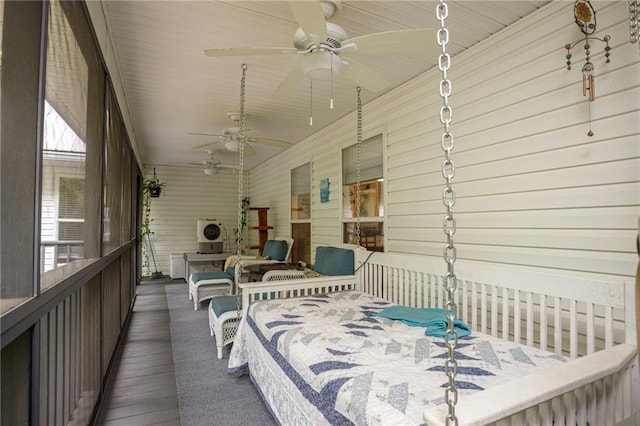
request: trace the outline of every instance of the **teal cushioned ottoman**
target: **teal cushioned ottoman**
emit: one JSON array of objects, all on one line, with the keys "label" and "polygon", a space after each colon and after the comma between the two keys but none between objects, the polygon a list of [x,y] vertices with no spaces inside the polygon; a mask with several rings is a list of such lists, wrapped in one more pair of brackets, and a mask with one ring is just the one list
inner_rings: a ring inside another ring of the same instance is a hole
[{"label": "teal cushioned ottoman", "polygon": [[237,311],[238,305],[238,301],[236,296],[219,296],[213,298],[210,303],[210,309],[212,310],[216,317],[220,317],[224,313],[231,311]]}]

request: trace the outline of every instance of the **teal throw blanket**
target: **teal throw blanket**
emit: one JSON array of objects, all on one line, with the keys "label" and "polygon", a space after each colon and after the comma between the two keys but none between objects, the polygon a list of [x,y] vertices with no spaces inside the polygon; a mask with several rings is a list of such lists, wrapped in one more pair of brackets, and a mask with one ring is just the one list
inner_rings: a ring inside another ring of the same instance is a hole
[{"label": "teal throw blanket", "polygon": [[[445,315],[444,309],[434,308],[417,308],[398,305],[394,305],[383,309],[379,312],[371,315],[400,321],[410,326],[421,327],[426,327],[425,335],[444,338],[448,328],[448,321]],[[460,338],[471,334],[471,330],[469,326],[458,319],[454,319],[454,329]]]}]

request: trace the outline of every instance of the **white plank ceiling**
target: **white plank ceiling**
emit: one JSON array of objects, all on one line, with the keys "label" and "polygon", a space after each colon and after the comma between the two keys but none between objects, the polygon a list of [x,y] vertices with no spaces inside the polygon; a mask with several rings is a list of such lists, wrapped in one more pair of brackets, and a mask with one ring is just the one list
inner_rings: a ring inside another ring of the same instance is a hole
[{"label": "white plank ceiling", "polygon": [[[183,166],[207,159],[207,152],[193,147],[219,141],[218,137],[193,135],[187,133],[204,133],[219,134],[234,124],[226,114],[240,109],[241,64],[247,64],[245,113],[245,126],[263,137],[297,142],[354,110],[356,105],[356,85],[339,77],[333,79],[333,90],[329,81],[314,81],[312,103],[308,80],[292,95],[275,98],[271,94],[296,65],[299,55],[283,55],[235,57],[206,57],[204,49],[231,47],[293,47],[292,40],[297,24],[286,1],[125,1],[101,0],[113,46],[142,160],[147,165],[168,165]],[[329,20],[345,28],[349,38],[377,32],[417,28],[439,28],[436,12],[437,1],[345,1],[341,11]],[[450,32],[449,53],[453,56],[536,10],[549,1],[476,1],[448,1],[449,15],[446,24]],[[436,65],[439,49],[434,48],[408,53],[358,55],[358,60],[381,73],[395,87]],[[284,149],[252,143],[256,155],[245,160],[245,167],[250,168]],[[232,163],[237,158],[220,143],[209,148],[220,149],[218,156],[224,163]],[[365,104],[381,94],[362,90],[362,99]],[[334,109],[328,109],[331,91],[334,99]],[[312,105],[313,127],[308,125]]]}]

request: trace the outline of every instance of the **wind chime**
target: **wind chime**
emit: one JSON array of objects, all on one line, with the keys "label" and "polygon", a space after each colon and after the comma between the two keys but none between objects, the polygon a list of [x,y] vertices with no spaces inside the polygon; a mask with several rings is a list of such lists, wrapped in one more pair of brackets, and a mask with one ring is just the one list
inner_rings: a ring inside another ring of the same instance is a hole
[{"label": "wind chime", "polygon": [[[585,37],[572,44],[570,43],[565,45],[567,70],[571,70],[571,49],[579,43],[584,41],[585,62],[582,68],[583,78],[583,97],[588,95],[589,101],[589,130],[587,134],[590,137],[594,135],[591,129],[591,107],[590,103],[595,100],[595,89],[594,72],[595,68],[590,59],[591,51],[591,42],[596,41],[600,41],[605,43],[604,51],[606,59],[606,64],[610,62],[610,48],[609,44],[610,36],[606,34],[602,39],[592,36],[596,30],[596,13],[589,0],[577,0],[574,4],[574,18],[576,23]],[[629,0],[636,3],[639,0]]]}]

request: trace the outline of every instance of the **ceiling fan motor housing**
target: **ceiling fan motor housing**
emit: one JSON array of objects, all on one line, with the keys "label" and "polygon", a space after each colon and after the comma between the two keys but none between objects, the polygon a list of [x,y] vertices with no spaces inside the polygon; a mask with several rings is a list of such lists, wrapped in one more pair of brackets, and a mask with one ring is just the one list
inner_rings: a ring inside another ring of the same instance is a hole
[{"label": "ceiling fan motor housing", "polygon": [[[342,42],[347,39],[347,33],[343,28],[336,24],[330,22],[326,22],[327,35],[325,40],[322,40],[320,44],[325,46],[329,50],[341,47]],[[308,37],[301,28],[298,28],[294,34],[293,43],[296,49],[304,51],[316,46],[316,42]]]},{"label": "ceiling fan motor housing", "polygon": [[209,150],[205,151],[210,155],[209,159],[203,161],[203,171],[205,175],[209,176],[216,175],[221,164],[221,161],[214,157],[216,151]]}]

